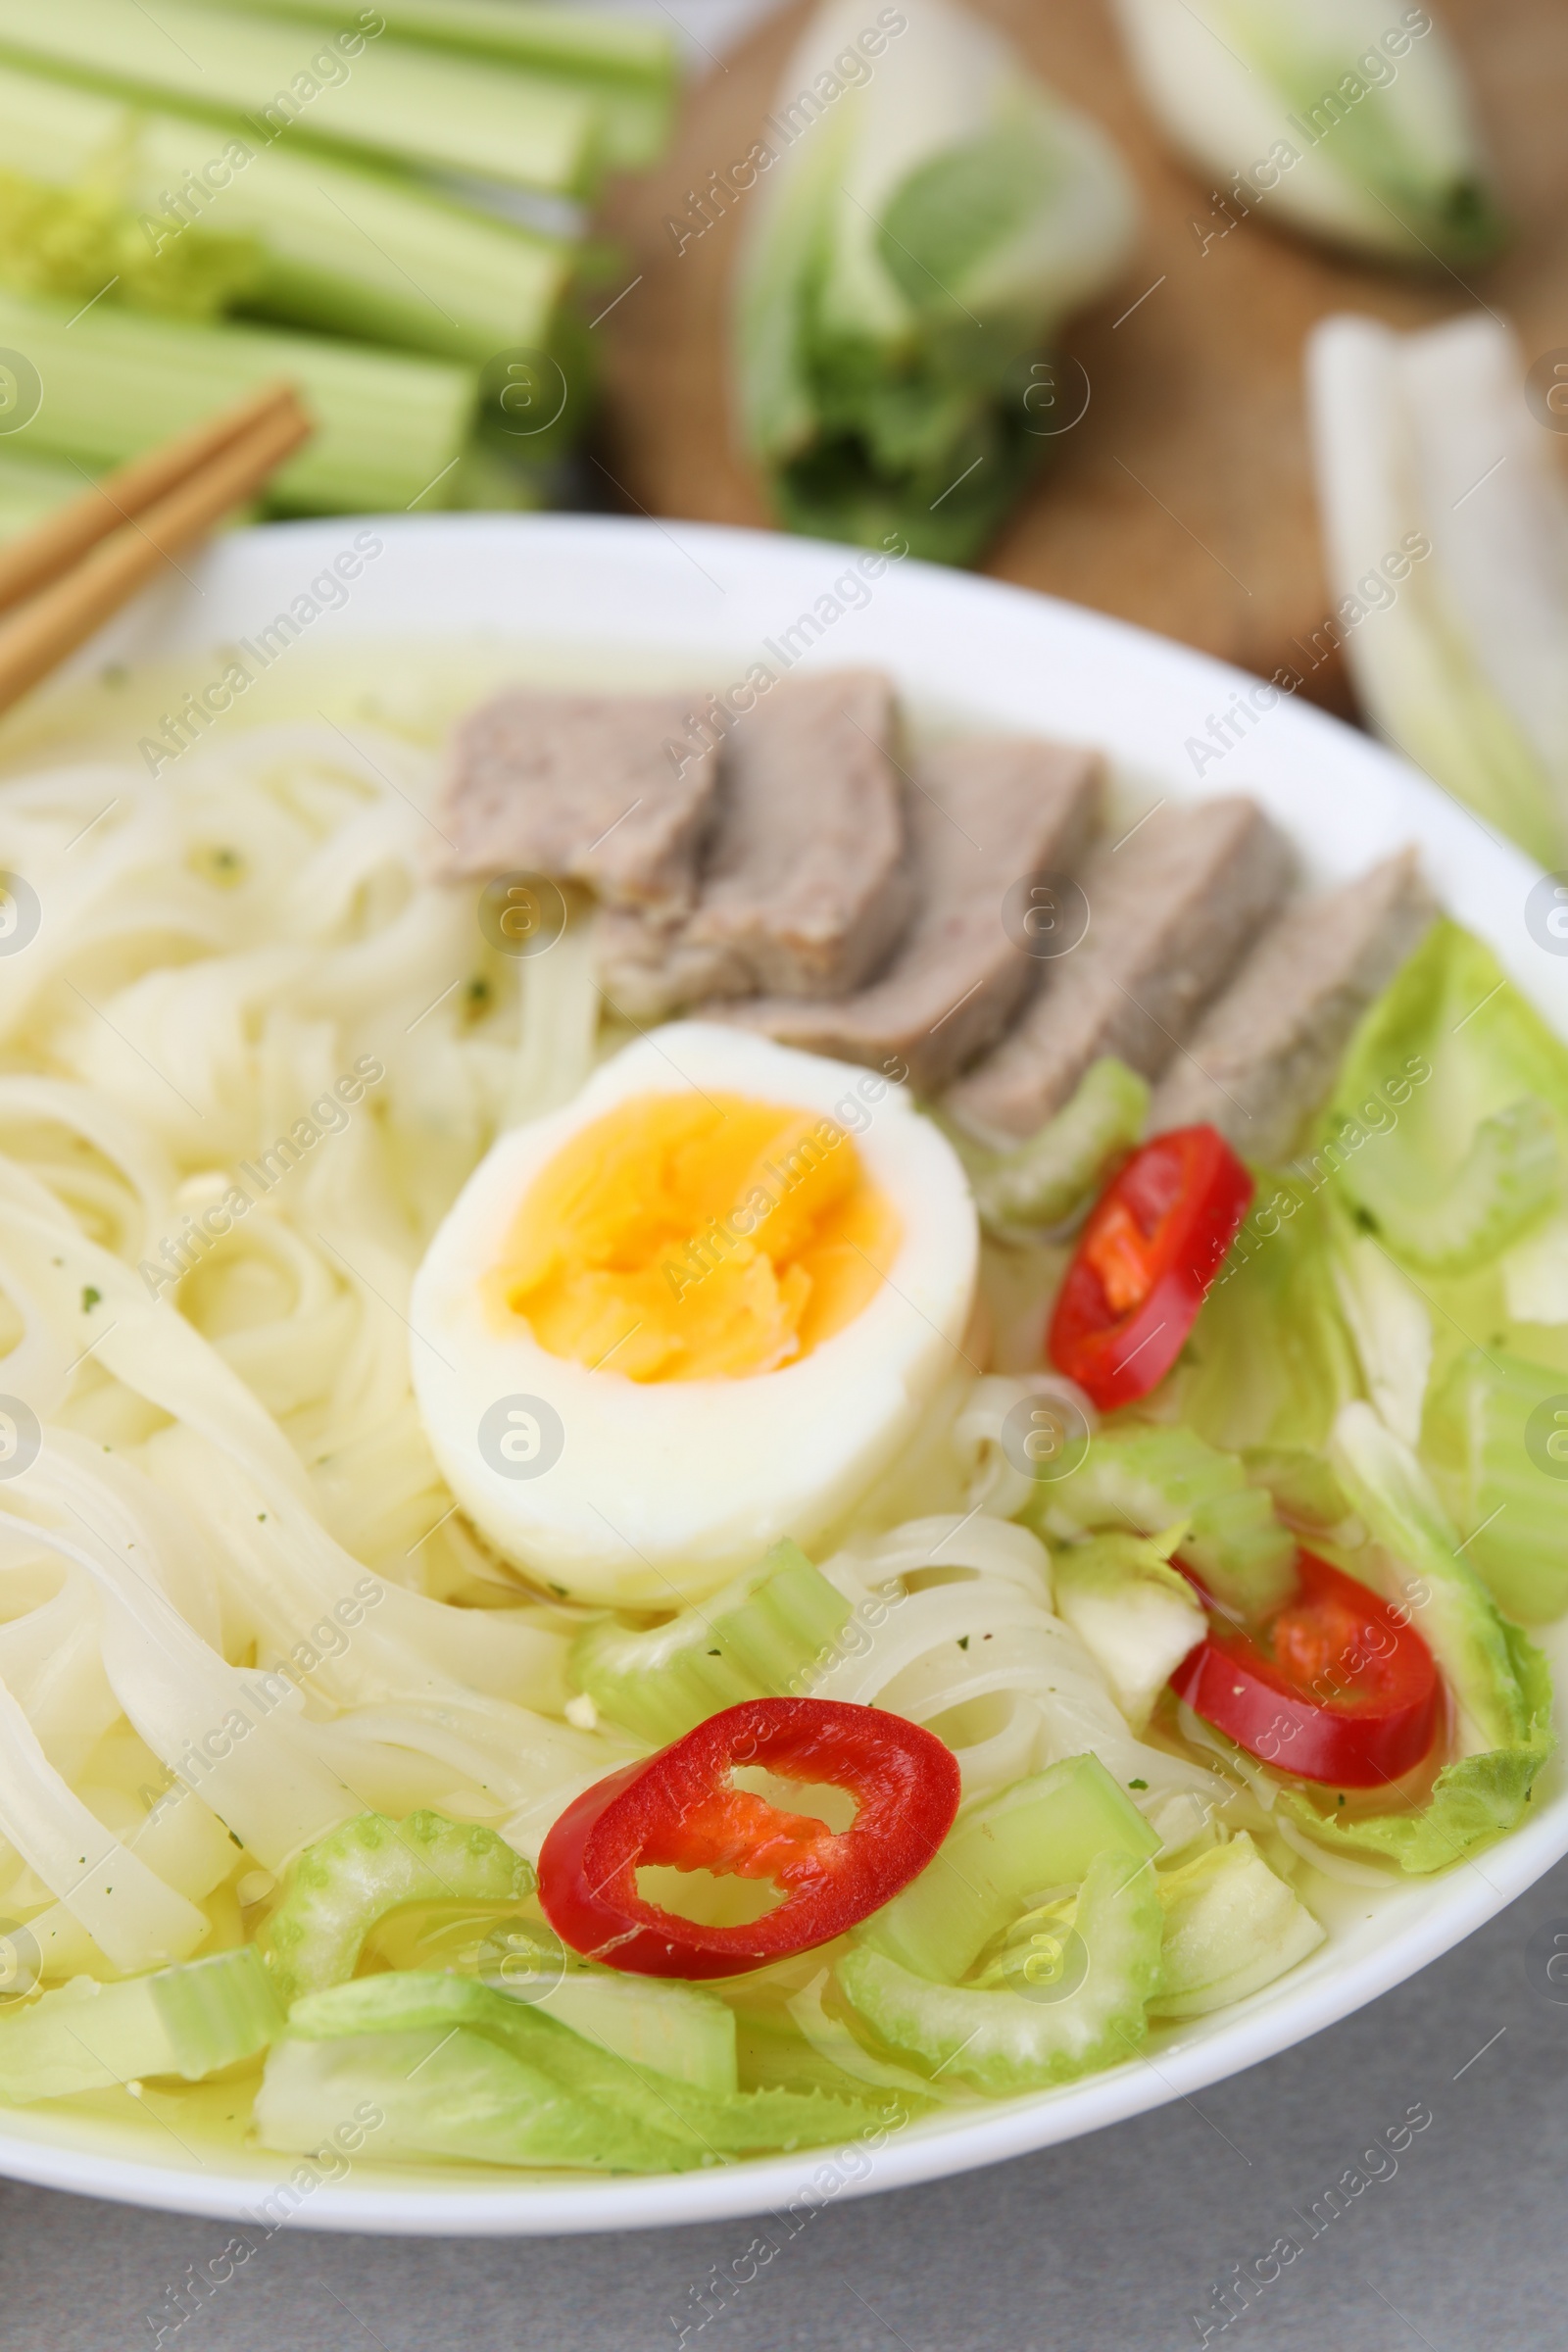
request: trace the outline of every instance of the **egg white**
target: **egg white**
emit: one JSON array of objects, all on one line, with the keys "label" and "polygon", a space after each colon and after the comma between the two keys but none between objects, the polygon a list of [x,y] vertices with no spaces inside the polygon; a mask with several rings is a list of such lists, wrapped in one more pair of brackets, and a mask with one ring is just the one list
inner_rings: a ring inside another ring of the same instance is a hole
[{"label": "egg white", "polygon": [[[436,1232],[415,1282],[411,1310],[414,1386],[428,1440],[458,1501],[510,1562],[579,1599],[639,1608],[670,1607],[707,1596],[784,1535],[808,1545],[838,1523],[909,1439],[922,1409],[954,1366],[975,1296],[978,1227],[966,1176],[945,1136],[911,1105],[906,1091],[870,1072],[714,1024],[683,1021],[647,1035],[604,1063],[569,1105],[499,1137]],[[892,1269],[859,1314],[798,1363],[753,1377],[644,1384],[546,1352],[520,1317],[500,1331],[483,1293],[528,1186],[574,1134],[631,1096],[730,1092],[833,1116],[850,1129],[866,1173],[897,1208],[903,1235]],[[479,1421],[500,1399],[540,1397],[561,1419],[560,1456],[540,1475],[506,1476],[480,1452]]]}]

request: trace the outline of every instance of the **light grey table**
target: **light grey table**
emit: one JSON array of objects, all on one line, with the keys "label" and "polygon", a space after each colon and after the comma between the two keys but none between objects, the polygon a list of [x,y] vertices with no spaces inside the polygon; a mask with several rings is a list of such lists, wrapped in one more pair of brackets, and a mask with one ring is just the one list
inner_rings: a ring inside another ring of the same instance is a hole
[{"label": "light grey table", "polygon": [[[1552,1921],[1568,1932],[1568,1863],[1463,1947],[1342,2026],[1200,2096],[1057,2149],[936,2185],[824,2208],[706,2328],[696,2329],[705,2276],[744,2252],[753,2231],[744,2221],[638,2235],[507,2242],[278,2235],[166,2345],[183,2352],[675,2352],[679,2317],[690,2352],[1150,2352],[1199,2344],[1193,2312],[1210,2310],[1210,2346],[1359,2352],[1555,2352],[1568,2341],[1568,2010],[1547,1991],[1541,1936]],[[224,2242],[222,2226],[0,2185],[0,2344],[9,2352],[142,2352],[155,2342],[147,2312]],[[1388,2176],[1351,2194],[1332,2221],[1322,2194],[1412,2107],[1432,2115]],[[1304,2250],[1222,2331],[1211,2299],[1231,2264],[1252,2264],[1289,2233]]]}]

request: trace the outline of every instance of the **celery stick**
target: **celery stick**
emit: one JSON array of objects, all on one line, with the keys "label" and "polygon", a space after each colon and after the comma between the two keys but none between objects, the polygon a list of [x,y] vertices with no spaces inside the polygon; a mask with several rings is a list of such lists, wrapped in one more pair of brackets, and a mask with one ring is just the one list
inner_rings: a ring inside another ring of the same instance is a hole
[{"label": "celery stick", "polygon": [[[155,24],[118,0],[51,0],[47,11],[26,0],[0,0],[0,51],[81,81],[188,103],[259,123],[258,135],[313,144],[318,140],[563,195],[588,194],[598,166],[599,109],[573,88],[520,74],[491,60],[456,58],[345,24],[342,32],[178,0],[161,0]],[[368,8],[356,22],[365,28],[376,20]]]},{"label": "celery stick", "polygon": [[256,2052],[281,2031],[283,2019],[257,1951],[242,1947],[109,1985],[84,1977],[0,2018],[0,2098],[18,2104],[104,2088],[151,2075],[171,2075],[195,2080]]},{"label": "celery stick", "polygon": [[81,473],[71,466],[23,455],[7,447],[0,449],[0,541],[30,527],[82,490],[84,483]]},{"label": "celery stick", "polygon": [[[677,84],[677,57],[674,40],[662,24],[647,18],[585,14],[580,7],[514,6],[511,0],[392,0],[377,11],[395,38],[466,54],[502,60],[535,76],[575,88],[600,106],[603,160],[617,169],[639,169],[658,159],[667,134]],[[207,0],[208,4],[338,26],[345,21],[340,0]]]},{"label": "celery stick", "polygon": [[[156,309],[179,309],[189,259],[214,244],[245,239],[252,253],[238,298],[253,313],[410,348],[482,360],[503,349],[545,345],[571,267],[569,244],[484,216],[382,171],[245,135],[220,118],[141,111],[117,98],[0,65],[0,149],[6,175],[97,199],[103,233],[90,245],[78,232],[64,246],[44,222],[29,243],[10,234],[0,257],[0,275],[23,291],[82,303],[118,274],[105,301]],[[225,298],[216,285],[210,308]]]},{"label": "celery stick", "polygon": [[297,382],[318,424],[317,434],[272,481],[270,501],[282,511],[354,512],[405,509],[431,488],[461,454],[475,396],[473,373],[455,366],[261,328],[185,324],[98,304],[74,320],[64,307],[31,302],[0,291],[0,345],[24,354],[44,384],[41,409],[25,429],[27,452],[72,458],[93,469],[108,466],[206,417],[265,381],[284,377]]}]

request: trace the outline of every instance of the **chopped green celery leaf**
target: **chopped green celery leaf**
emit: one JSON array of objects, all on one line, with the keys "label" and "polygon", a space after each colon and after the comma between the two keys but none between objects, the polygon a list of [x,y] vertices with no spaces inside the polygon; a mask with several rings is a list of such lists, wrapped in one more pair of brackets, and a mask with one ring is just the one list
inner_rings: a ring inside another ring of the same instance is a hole
[{"label": "chopped green celery leaf", "polygon": [[1009,1925],[1032,1892],[1083,1882],[1096,1855],[1109,1850],[1142,1858],[1159,1850],[1159,1838],[1096,1756],[1086,1754],[1062,1760],[962,1815],[930,1864],[906,1888],[854,1931],[858,1941],[923,1978],[956,1984],[986,1945]]},{"label": "chopped green celery leaf", "polygon": [[1518,1691],[1526,1729],[1514,1742],[1486,1752],[1469,1754],[1441,1768],[1427,1803],[1407,1813],[1364,1817],[1322,1812],[1302,1788],[1281,1789],[1279,1803],[1293,1820],[1331,1849],[1365,1853],[1395,1861],[1408,1875],[1427,1875],[1455,1865],[1518,1825],[1529,1803],[1533,1782],[1553,1747],[1551,1677],[1544,1657],[1527,1636],[1505,1621],[1498,1621],[1511,1680]]},{"label": "chopped green celery leaf", "polygon": [[718,2096],[738,2088],[735,2015],[719,1997],[685,1983],[570,1968],[535,2001],[545,2014],[600,2047],[661,2077],[668,2076]]},{"label": "chopped green celery leaf", "polygon": [[1172,1870],[1155,1873],[1164,1921],[1159,1977],[1149,2010],[1152,2017],[1192,2018],[1227,2005],[1274,1982],[1324,1941],[1324,1929],[1258,1853],[1245,1831]]},{"label": "chopped green celery leaf", "polygon": [[[664,145],[678,85],[678,56],[674,38],[658,20],[585,12],[577,7],[510,4],[512,0],[392,0],[377,11],[394,38],[506,63],[535,78],[565,83],[598,105],[603,161],[618,170],[640,169],[655,161]],[[346,21],[341,0],[207,0],[207,5],[251,7],[261,13],[338,26]]]},{"label": "chopped green celery leaf", "polygon": [[593,99],[564,84],[511,70],[498,60],[456,56],[344,26],[361,45],[350,54],[324,37],[314,51],[295,24],[266,16],[196,5],[194,0],[162,0],[159,41],[149,41],[143,21],[112,0],[52,0],[45,11],[24,0],[0,0],[0,53],[81,82],[223,115],[259,137],[364,150],[395,162],[477,174],[561,196],[591,193],[600,164],[598,110]]},{"label": "chopped green celery leaf", "polygon": [[851,1605],[795,1544],[786,1540],[774,1545],[761,1562],[704,1603],[689,1608],[653,1632],[631,1633],[610,1622],[589,1627],[574,1644],[568,1671],[604,1714],[658,1745],[675,1740],[719,1709],[763,1695],[781,1695],[804,1688],[811,1671],[837,1642],[851,1616]]},{"label": "chopped green celery leaf", "polygon": [[1344,1195],[1395,1254],[1427,1271],[1461,1274],[1494,1255],[1559,1200],[1568,1129],[1568,1050],[1505,976],[1489,949],[1454,923],[1442,920],[1364,1017],[1351,1042],[1321,1129],[1317,1158],[1334,1163]]},{"label": "chopped green celery leaf", "polygon": [[1146,2034],[1146,2004],[1159,1978],[1162,1914],[1154,1874],[1146,1857],[1102,1850],[1089,1862],[1068,1942],[1079,1961],[1046,1988],[1056,1997],[933,1982],[865,1943],[839,1959],[834,1973],[841,1991],[883,2043],[936,2073],[953,2074],[994,2096],[1047,2086],[1118,2062],[1136,2051]]},{"label": "chopped green celery leaf", "polygon": [[0,185],[0,278],[23,292],[81,302],[108,286],[103,301],[172,313],[211,312],[239,301],[253,314],[475,362],[512,347],[549,345],[573,258],[566,242],[503,222],[380,170],[272,143],[219,118],[160,112],[0,64],[0,144],[8,179]]},{"label": "chopped green celery leaf", "polygon": [[534,1869],[492,1830],[426,1812],[414,1813],[401,1823],[370,1812],[342,1824],[306,1849],[296,1864],[285,1892],[262,1930],[257,1942],[283,2004],[351,1978],[367,1937],[384,1914],[404,1904],[452,1902],[512,1903],[533,1892]]},{"label": "chopped green celery leaf", "polygon": [[1427,1402],[1422,1452],[1467,1534],[1463,1549],[1502,1610],[1529,1623],[1551,1620],[1568,1608],[1568,1548],[1563,1544],[1568,1498],[1568,1408],[1555,1418],[1549,1407],[1566,1393],[1563,1373],[1503,1351],[1471,1348],[1455,1362],[1445,1382]]},{"label": "chopped green celery leaf", "polygon": [[1276,1520],[1268,1494],[1248,1483],[1242,1460],[1211,1447],[1189,1427],[1129,1423],[1100,1430],[1077,1470],[1033,1492],[1026,1509],[1053,1514],[1087,1530],[1133,1528],[1150,1537],[1181,1521],[1188,1527],[1179,1548],[1216,1599],[1250,1616],[1261,1616],[1294,1589],[1296,1541]]},{"label": "chopped green celery leaf", "polygon": [[565,2027],[533,2002],[519,2001],[462,1977],[402,1971],[344,1984],[296,2003],[289,2017],[289,2037],[338,2042],[355,2036],[460,2029],[490,2041],[549,2082],[555,2092],[612,2114],[664,2140],[688,2146],[688,2161],[713,2160],[790,2144],[804,2145],[853,2132],[878,2120],[886,2102],[853,2102],[787,2090],[715,2093],[662,2073],[657,2076]]},{"label": "chopped green celery leaf", "polygon": [[1321,1192],[1329,1173],[1312,1167],[1281,1174],[1259,1171],[1254,1204],[1189,1337],[1178,1378],[1182,1419],[1212,1445],[1236,1452],[1254,1446],[1318,1450],[1325,1445],[1340,1404],[1361,1393],[1358,1363],[1335,1282],[1330,1221]]},{"label": "chopped green celery leaf", "polygon": [[0,2098],[15,2105],[105,2088],[150,2076],[175,2076],[194,2081],[256,2053],[283,2030],[283,2015],[257,1951],[248,1945],[108,1985],[84,1977],[0,2015]]},{"label": "chopped green celery leaf", "polygon": [[1207,1618],[1189,1582],[1168,1563],[1168,1554],[1149,1540],[1114,1531],[1055,1550],[1053,1567],[1056,1613],[1074,1628],[1107,1678],[1118,1705],[1136,1732],[1143,1730],[1171,1673],[1207,1633]]},{"label": "chopped green celery leaf", "polygon": [[1350,1505],[1325,1454],[1304,1449],[1258,1446],[1244,1449],[1243,1458],[1248,1481],[1270,1494],[1277,1513],[1286,1521],[1309,1532],[1331,1533],[1350,1515]]},{"label": "chopped green celery leaf", "polygon": [[1067,1103],[1031,1139],[1007,1151],[989,1151],[958,1133],[952,1136],[968,1172],[983,1223],[1004,1237],[1020,1228],[1056,1225],[1070,1216],[1102,1182],[1113,1159],[1135,1147],[1144,1129],[1150,1096],[1149,1083],[1112,1056],[1093,1062]]},{"label": "chopped green celery leaf", "polygon": [[0,292],[0,346],[24,351],[48,391],[27,431],[29,447],[44,455],[74,457],[91,469],[116,465],[279,377],[298,383],[318,431],[269,485],[270,502],[288,512],[401,512],[433,488],[462,452],[476,395],[472,371],[445,363],[251,326],[191,324],[97,304],[74,319],[65,308]]}]

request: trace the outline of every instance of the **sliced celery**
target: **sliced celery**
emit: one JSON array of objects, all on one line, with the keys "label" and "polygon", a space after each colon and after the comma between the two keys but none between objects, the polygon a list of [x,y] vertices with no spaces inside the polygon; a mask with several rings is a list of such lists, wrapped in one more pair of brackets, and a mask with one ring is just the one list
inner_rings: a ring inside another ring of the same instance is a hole
[{"label": "sliced celery", "polygon": [[536,1886],[533,1868],[490,1829],[453,1822],[434,1812],[418,1812],[400,1823],[371,1812],[351,1819],[306,1849],[295,1866],[289,1885],[257,1940],[283,2004],[351,1977],[368,1935],[388,1911],[409,1903],[471,1902],[505,1904],[523,1899]]},{"label": "sliced celery", "polygon": [[114,465],[228,405],[266,381],[288,377],[298,384],[318,427],[311,442],[282,468],[270,489],[272,503],[285,511],[374,512],[406,509],[427,491],[439,502],[439,484],[462,451],[475,397],[475,377],[458,366],[255,327],[194,325],[97,305],[74,319],[64,308],[0,292],[0,345],[22,352],[37,371],[44,387],[41,408],[25,430],[27,451],[74,458],[92,469]]},{"label": "sliced celery", "polygon": [[1295,1966],[1324,1940],[1325,1931],[1258,1853],[1246,1832],[1173,1870],[1155,1874],[1164,1922],[1159,1977],[1150,2004],[1151,2015],[1176,2018],[1203,2015],[1263,1987]]},{"label": "sliced celery", "polygon": [[1187,1427],[1127,1424],[1098,1433],[1081,1466],[1067,1477],[1034,1491],[1029,1503],[1085,1529],[1133,1529],[1149,1537],[1185,1520],[1189,1527],[1180,1548],[1218,1601],[1256,1616],[1285,1599],[1294,1587],[1295,1539],[1276,1521],[1269,1494],[1248,1484],[1242,1461],[1211,1447]]},{"label": "sliced celery", "polygon": [[717,1996],[677,1981],[634,1978],[612,1973],[570,1969],[536,2003],[544,2013],[594,2044],[661,2077],[669,2077],[715,2095],[734,2093],[738,2088],[735,2016]]},{"label": "sliced celery", "polygon": [[994,1936],[1006,1930],[1031,1893],[1083,1882],[1096,1855],[1110,1850],[1141,1860],[1157,1852],[1160,1840],[1099,1760],[1087,1754],[1063,1760],[961,1817],[924,1872],[856,1933],[858,1942],[918,1975],[956,1984]]},{"label": "sliced celery", "polygon": [[179,0],[160,0],[155,38],[142,12],[125,10],[118,0],[52,0],[45,10],[26,0],[0,0],[0,52],[80,81],[161,100],[174,99],[259,126],[259,136],[333,144],[567,196],[589,192],[598,166],[599,113],[594,101],[572,88],[511,71],[497,61],[456,57],[345,25],[337,36],[282,20]]},{"label": "sliced celery", "polygon": [[1478,1122],[1463,1158],[1445,1181],[1434,1173],[1420,1196],[1384,1181],[1374,1159],[1354,1173],[1362,1212],[1399,1257],[1425,1274],[1460,1275],[1486,1265],[1559,1202],[1562,1174],[1556,1120],[1545,1102],[1527,1095]]},{"label": "sliced celery", "polygon": [[[784,2089],[715,2093],[664,2074],[654,2075],[565,2027],[533,2002],[521,2002],[456,1976],[399,1972],[343,1984],[297,2002],[257,2104],[258,2123],[271,2145],[283,2103],[270,2096],[273,2080],[286,2086],[310,2077],[291,2053],[304,2042],[350,2054],[359,2036],[368,2050],[428,2037],[411,2082],[384,2057],[371,2057],[366,2091],[385,2109],[398,2136],[377,2149],[391,2154],[441,2153],[505,2163],[594,2162],[633,2170],[672,2169],[786,2145],[807,2145],[863,2131],[881,2119],[881,2106]],[[572,2153],[550,2156],[524,2143],[537,2116],[557,2134],[571,2129]],[[453,2036],[463,2049],[462,2099],[453,2117],[450,2073],[437,2054]],[[486,2071],[481,2058],[485,2044],[511,2063]]]},{"label": "sliced celery", "polygon": [[851,1605],[795,1544],[786,1540],[774,1545],[761,1562],[706,1602],[686,1609],[662,1627],[639,1635],[608,1623],[590,1628],[574,1644],[569,1671],[603,1713],[661,1745],[684,1734],[716,1710],[759,1696],[783,1694],[800,1686],[813,1665],[834,1646],[850,1617]]},{"label": "sliced celery", "polygon": [[1150,1098],[1148,1082],[1112,1056],[1092,1063],[1069,1102],[1031,1139],[1006,1152],[988,1152],[959,1135],[955,1140],[970,1175],[978,1209],[987,1228],[1004,1235],[1016,1228],[1050,1226],[1068,1218],[1100,1184],[1112,1160],[1132,1148],[1142,1135]]},{"label": "sliced celery", "polygon": [[0,2016],[0,2098],[16,2105],[99,2089],[156,2075],[196,2080],[263,2049],[283,2028],[283,2015],[255,1947],[242,1947],[109,1985],[84,1977]]},{"label": "sliced celery", "polygon": [[[1502,1351],[1473,1348],[1460,1356],[1426,1410],[1422,1450],[1449,1495],[1466,1538],[1464,1551],[1504,1612],[1532,1623],[1555,1618],[1568,1606],[1568,1491],[1546,1446],[1568,1423],[1554,1424],[1548,1408],[1565,1394],[1564,1374]],[[1526,1433],[1534,1414],[1549,1424],[1537,1435],[1534,1453],[1527,1446]]]},{"label": "sliced celery", "polygon": [[[546,345],[572,260],[567,244],[463,208],[436,192],[379,171],[248,135],[220,118],[156,112],[15,67],[0,66],[0,152],[6,171],[74,208],[68,221],[35,205],[31,221],[7,217],[0,248],[0,277],[24,292],[85,301],[110,282],[104,301],[173,312],[220,308],[230,294],[252,312],[375,341],[481,361],[509,347]],[[231,290],[204,257],[237,249],[244,264]]]},{"label": "sliced celery", "polygon": [[308,2153],[319,2149],[350,2116],[366,2122],[365,2155],[374,2161],[445,2161],[644,2174],[690,2169],[704,2161],[700,2145],[631,2113],[564,2091],[550,2077],[477,2032],[443,2024],[324,2040],[282,2039],[271,2050],[254,2107],[256,2134],[264,2148]]},{"label": "sliced celery", "polygon": [[1158,1979],[1162,1913],[1152,1868],[1124,1853],[1100,1851],[1089,1863],[1072,1925],[1086,1963],[1072,1987],[1054,1998],[1033,1998],[1023,1991],[955,1985],[931,1981],[864,1943],[839,1960],[835,1972],[841,1991],[883,2042],[936,2072],[957,2077],[994,2095],[1047,2086],[1115,2063],[1136,2051],[1146,2033],[1146,2003]]}]

